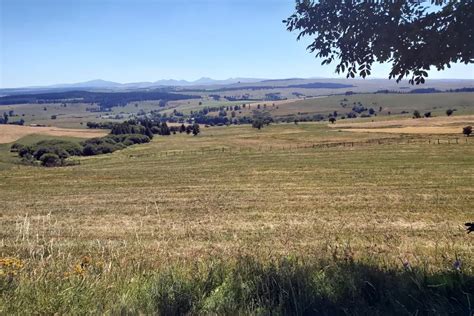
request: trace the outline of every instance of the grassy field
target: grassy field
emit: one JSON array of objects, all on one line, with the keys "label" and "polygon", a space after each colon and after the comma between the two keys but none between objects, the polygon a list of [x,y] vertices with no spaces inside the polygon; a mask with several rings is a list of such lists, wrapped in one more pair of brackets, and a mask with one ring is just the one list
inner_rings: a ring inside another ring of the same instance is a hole
[{"label": "grassy field", "polygon": [[[399,300],[407,312],[423,307],[410,299],[404,301],[404,291],[414,291],[413,296],[427,304],[440,304],[435,311],[469,311],[467,300],[474,300],[474,240],[463,231],[462,223],[473,219],[474,191],[474,143],[446,144],[428,144],[429,135],[413,137],[371,133],[339,132],[322,124],[276,124],[259,131],[246,126],[204,129],[198,137],[179,135],[155,138],[151,144],[135,146],[107,155],[80,159],[81,165],[53,169],[16,165],[7,145],[1,145],[0,189],[2,197],[0,217],[1,262],[0,291],[0,313],[81,313],[87,311],[106,313],[239,313],[300,313],[318,310],[329,314],[342,313],[345,307],[367,313],[366,305],[355,306],[356,297],[366,295],[363,284],[370,279],[377,295],[374,302],[380,307]],[[353,147],[313,148],[309,145],[334,142],[354,142]],[[442,301],[449,291],[459,290],[458,301]],[[462,281],[456,281],[461,275],[452,266],[457,259],[462,263]],[[273,292],[272,278],[281,278],[280,292]],[[270,305],[265,295],[282,297]],[[385,281],[400,284],[386,291]],[[37,140],[39,136],[31,136],[21,141],[25,143]],[[300,291],[295,297],[283,294],[295,290]],[[317,287],[327,283],[333,286],[324,290]],[[263,297],[259,285],[269,290]],[[353,288],[344,282],[352,277]],[[377,140],[388,141],[379,146]]]},{"label": "grassy field", "polygon": [[[286,118],[291,119],[320,114],[325,116],[336,111],[342,116],[350,112],[354,102],[360,102],[367,108],[375,108],[377,115],[369,118],[358,118],[350,122],[373,120],[377,121],[412,117],[414,109],[423,114],[431,111],[433,116],[445,116],[446,109],[456,109],[455,115],[474,115],[474,93],[436,93],[434,94],[359,94],[348,96],[341,95],[331,96],[322,96],[305,99],[291,99],[295,96],[289,96],[290,100],[274,101],[227,101],[223,99],[216,101],[204,94],[202,99],[198,99],[169,102],[166,107],[159,107],[159,101],[148,101],[132,102],[123,107],[113,107],[111,112],[88,112],[86,108],[97,108],[96,105],[77,103],[73,104],[69,103],[65,107],[60,104],[34,104],[0,105],[0,113],[7,112],[13,110],[17,116],[12,117],[11,121],[25,120],[25,124],[39,124],[64,128],[84,129],[88,121],[97,122],[112,121],[121,122],[132,117],[141,111],[145,112],[156,111],[170,115],[175,110],[189,115],[191,111],[197,111],[205,107],[228,107],[236,105],[251,104],[250,107],[243,108],[235,113],[237,117],[243,116],[252,117],[257,105],[261,105],[261,111],[268,112],[273,118]],[[219,112],[210,112],[210,116],[217,116]],[[341,106],[341,102],[348,104],[345,108]],[[227,114],[231,119],[231,110]],[[56,119],[50,119],[55,114]],[[381,113],[378,108],[382,107]]]},{"label": "grassy field", "polygon": [[65,129],[66,128],[49,127],[42,127],[22,126],[16,125],[2,124],[0,127],[0,144],[11,143],[28,135],[44,135],[64,137],[90,138],[99,137],[106,135],[109,132],[105,130]]},{"label": "grassy field", "polygon": [[[348,96],[337,96],[323,97],[304,100],[299,100],[295,102],[280,106],[277,110],[272,107],[268,107],[271,114],[275,116],[281,116],[294,115],[299,113],[310,114],[328,114],[337,110],[340,114],[350,112],[354,102],[360,102],[367,108],[371,107],[381,116],[387,118],[388,112],[391,112],[391,116],[411,117],[415,109],[422,113],[430,111],[435,116],[445,116],[446,109],[456,109],[458,114],[474,114],[474,98],[472,93],[437,93],[435,94],[359,94]],[[342,102],[348,105],[345,109],[339,104]],[[401,115],[401,111],[407,111],[407,114]],[[382,107],[382,112],[378,113],[379,107]]]}]

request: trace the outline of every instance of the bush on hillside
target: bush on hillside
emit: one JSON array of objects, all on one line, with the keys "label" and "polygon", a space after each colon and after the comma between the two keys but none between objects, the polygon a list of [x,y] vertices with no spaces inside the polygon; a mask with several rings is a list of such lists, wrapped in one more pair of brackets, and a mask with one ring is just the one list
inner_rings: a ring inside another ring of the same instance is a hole
[{"label": "bush on hillside", "polygon": [[112,153],[113,152],[135,144],[141,144],[150,142],[150,138],[148,136],[140,134],[121,134],[117,135],[110,135],[103,137],[89,139],[81,143],[84,147],[82,153],[85,156],[97,155],[102,154]]},{"label": "bush on hillside", "polygon": [[51,153],[44,153],[40,158],[41,164],[46,167],[50,167],[61,166],[62,164],[62,160],[58,155]]},{"label": "bush on hillside", "polygon": [[463,128],[463,134],[467,136],[468,138],[471,135],[472,131],[472,126],[467,126]]},{"label": "bush on hillside", "polygon": [[22,149],[26,147],[25,146],[19,143],[14,143],[10,148],[10,152],[18,152]]},{"label": "bush on hillside", "polygon": [[[62,140],[43,140],[31,145],[26,146],[18,143],[12,144],[10,151],[17,152],[22,161],[35,164],[40,162],[41,165],[50,167],[53,166],[66,165],[65,160],[72,156],[88,156],[112,153],[132,145],[146,143],[150,142],[151,138],[145,134],[152,134],[150,129],[140,125],[135,125],[128,122],[114,125],[116,134],[110,134],[104,137],[88,139],[80,143]],[[129,131],[132,133],[121,133],[125,131]]]},{"label": "bush on hillside", "polygon": [[41,147],[45,147],[61,149],[65,151],[70,155],[72,156],[76,155],[80,155],[82,151],[82,146],[79,144],[75,142],[68,141],[62,140],[44,140],[37,143],[36,142],[36,146]]}]

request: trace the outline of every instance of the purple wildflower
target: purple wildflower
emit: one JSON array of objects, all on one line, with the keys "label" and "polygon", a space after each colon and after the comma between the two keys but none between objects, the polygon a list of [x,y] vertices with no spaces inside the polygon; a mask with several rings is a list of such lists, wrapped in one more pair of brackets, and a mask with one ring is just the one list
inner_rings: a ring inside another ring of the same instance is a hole
[{"label": "purple wildflower", "polygon": [[458,271],[462,269],[461,268],[462,264],[460,259],[456,259],[453,264],[453,268]]},{"label": "purple wildflower", "polygon": [[404,260],[403,262],[403,266],[405,270],[410,270],[411,268],[411,266],[408,260]]}]

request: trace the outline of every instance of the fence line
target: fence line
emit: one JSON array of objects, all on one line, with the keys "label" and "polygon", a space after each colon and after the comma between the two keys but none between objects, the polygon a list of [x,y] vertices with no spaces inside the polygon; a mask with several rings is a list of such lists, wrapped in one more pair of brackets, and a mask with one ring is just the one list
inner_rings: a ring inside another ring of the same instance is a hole
[{"label": "fence line", "polygon": [[246,147],[226,147],[204,148],[193,150],[175,150],[163,151],[151,154],[137,155],[132,154],[128,157],[141,157],[150,156],[168,157],[181,156],[186,154],[199,155],[203,155],[207,153],[243,153],[278,152],[295,152],[302,149],[317,149],[341,147],[346,148],[361,147],[366,146],[416,144],[449,145],[472,144],[473,142],[467,137],[463,138],[431,138],[427,139],[423,138],[398,138],[370,139],[365,141],[339,142],[315,143],[280,146],[270,145],[272,146]]}]

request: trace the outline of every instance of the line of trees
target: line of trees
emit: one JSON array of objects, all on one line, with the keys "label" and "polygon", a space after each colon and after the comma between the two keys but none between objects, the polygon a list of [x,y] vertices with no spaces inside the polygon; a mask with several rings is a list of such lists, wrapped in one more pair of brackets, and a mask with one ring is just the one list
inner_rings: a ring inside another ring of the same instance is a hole
[{"label": "line of trees", "polygon": [[21,119],[17,121],[10,121],[10,117],[13,116],[13,111],[9,111],[9,113],[4,112],[2,117],[1,115],[0,118],[0,124],[20,125],[24,125],[25,122],[24,119]]},{"label": "line of trees", "polygon": [[80,143],[62,140],[46,140],[40,141],[31,145],[23,145],[17,142],[11,146],[11,152],[17,152],[23,163],[37,165],[41,165],[47,167],[66,166],[76,163],[68,158],[75,156],[89,156],[110,153],[127,147],[136,144],[141,144],[150,142],[149,136],[138,134],[124,134],[122,135],[108,135],[104,137],[89,139]]},{"label": "line of trees", "polygon": [[200,128],[198,124],[175,126],[170,127],[164,122],[153,122],[149,120],[137,121],[132,120],[121,123],[115,123],[113,124],[109,135],[102,137],[89,139],[79,143],[70,141],[60,140],[44,140],[31,145],[23,145],[17,142],[11,146],[11,152],[17,152],[23,163],[46,166],[47,167],[64,166],[74,164],[70,157],[75,156],[90,156],[111,153],[135,144],[141,144],[150,142],[154,135],[157,134],[165,136],[178,133],[184,133],[196,135],[200,134]]},{"label": "line of trees", "polygon": [[124,106],[131,102],[153,100],[160,100],[160,104],[166,105],[166,102],[170,101],[201,98],[199,96],[165,92],[161,90],[154,90],[152,91],[111,92],[72,91],[35,94],[13,95],[0,97],[0,104],[11,104],[32,103],[36,103],[40,104],[45,103],[60,103],[64,104],[65,99],[70,103],[94,103],[99,105],[102,110],[107,110],[115,106]]}]

